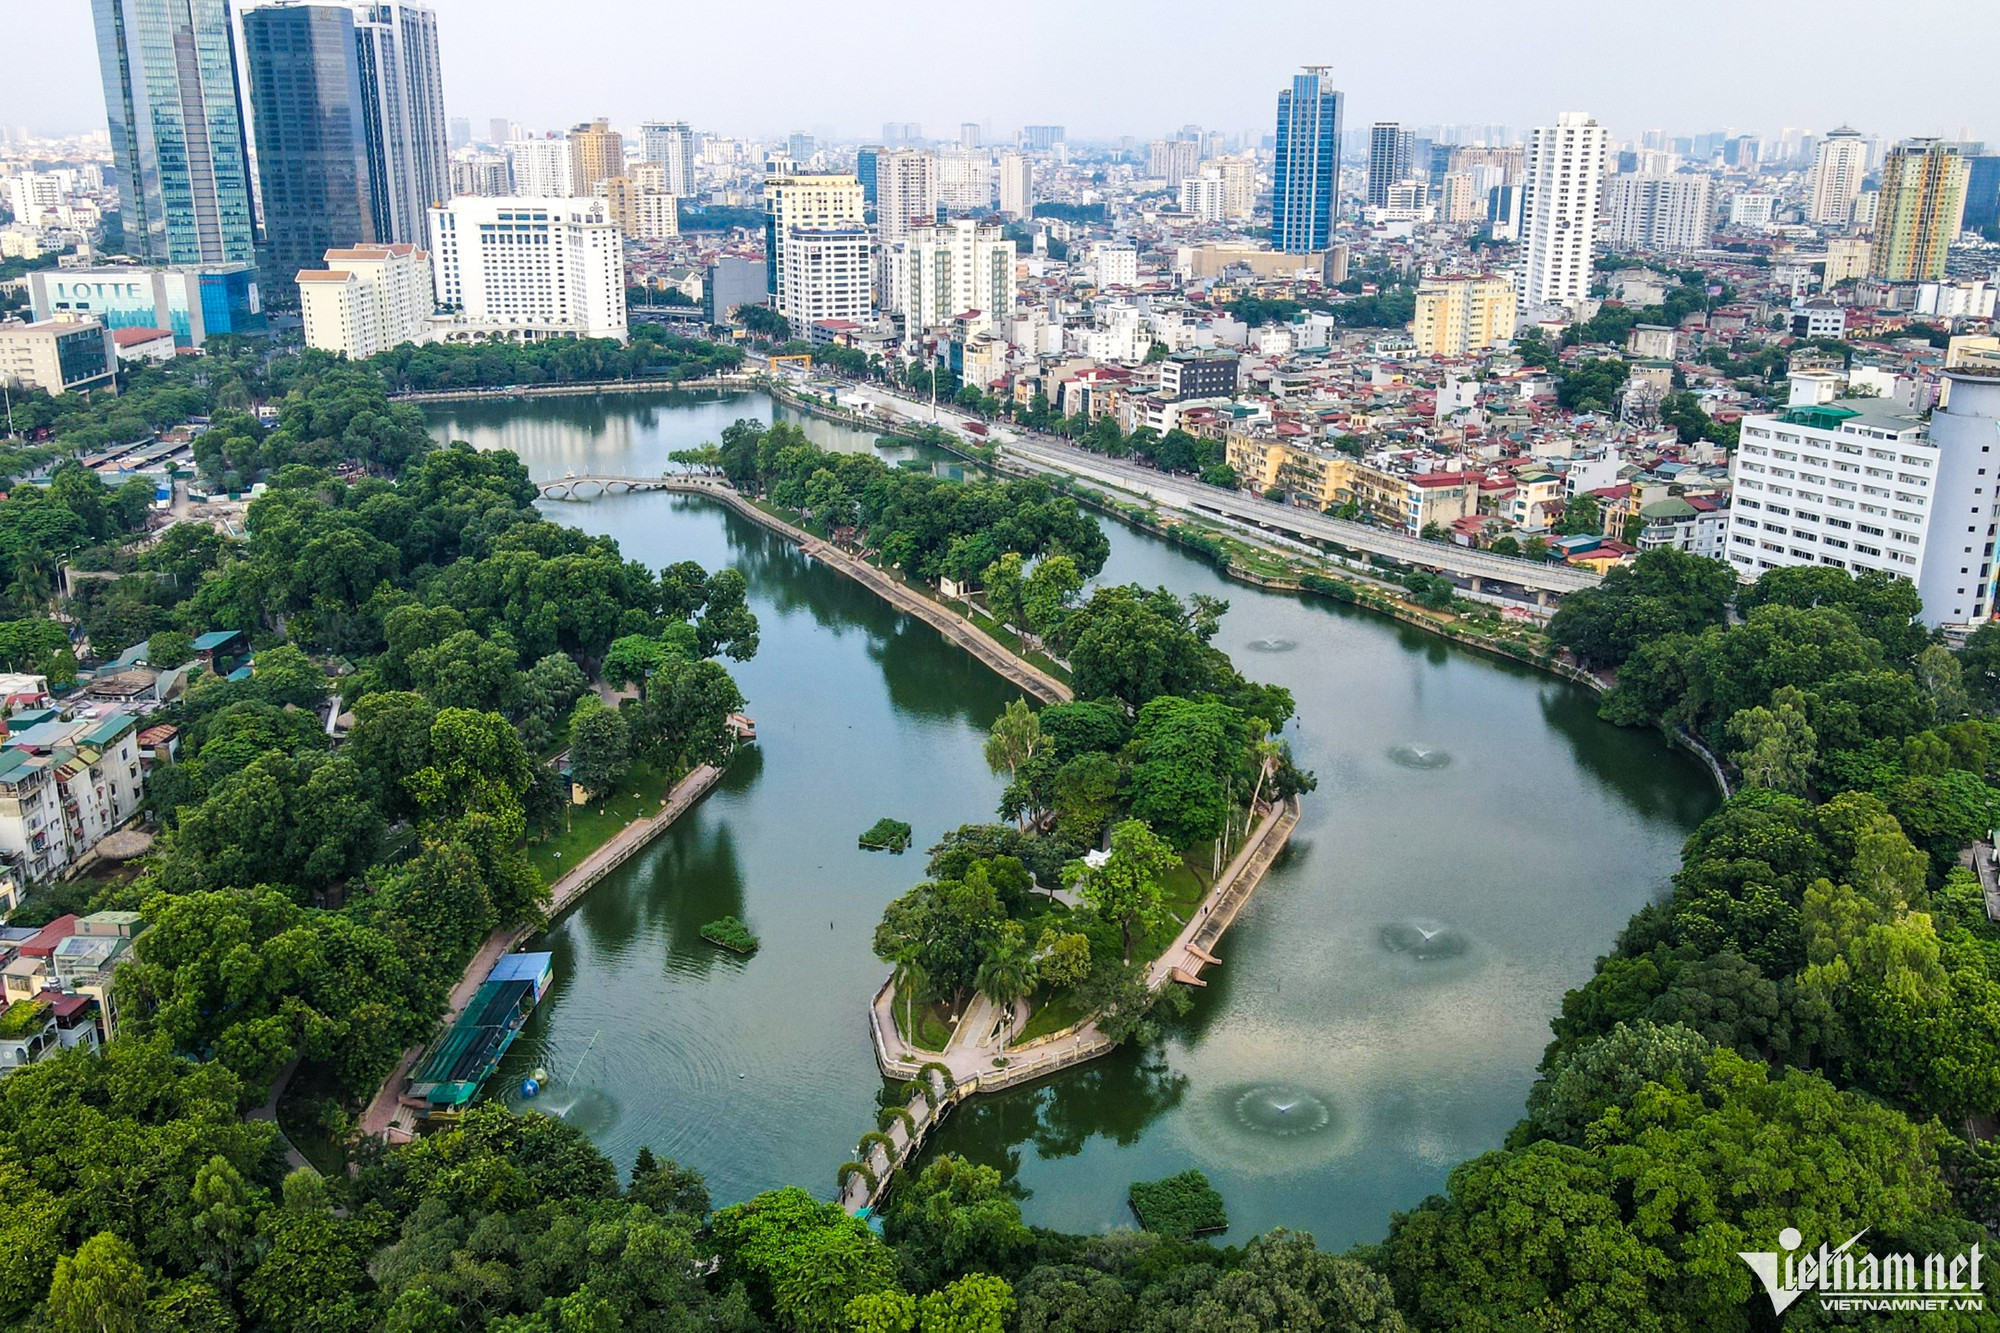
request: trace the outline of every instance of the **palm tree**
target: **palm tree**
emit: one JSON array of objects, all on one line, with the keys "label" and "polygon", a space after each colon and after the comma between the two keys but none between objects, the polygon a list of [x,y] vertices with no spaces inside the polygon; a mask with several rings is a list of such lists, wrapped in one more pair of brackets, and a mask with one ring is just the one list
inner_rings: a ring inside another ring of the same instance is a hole
[{"label": "palm tree", "polygon": [[1006,1019],[1011,1023],[1016,1002],[1034,989],[1035,971],[1032,951],[1026,943],[1024,931],[1018,922],[1009,921],[984,944],[984,956],[975,975],[975,986],[1002,1007]]},{"label": "palm tree", "polygon": [[894,958],[895,966],[892,975],[892,985],[904,1001],[905,1009],[904,1034],[906,1042],[915,1046],[915,1031],[913,1015],[914,997],[929,984],[929,975],[919,962],[917,950],[913,947]]}]

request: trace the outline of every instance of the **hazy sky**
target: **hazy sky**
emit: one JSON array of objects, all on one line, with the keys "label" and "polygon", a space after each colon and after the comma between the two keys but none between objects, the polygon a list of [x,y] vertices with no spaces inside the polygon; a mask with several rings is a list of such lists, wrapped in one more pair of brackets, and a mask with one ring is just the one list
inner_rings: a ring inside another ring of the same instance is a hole
[{"label": "hazy sky", "polygon": [[[1846,120],[1868,133],[2000,136],[2000,85],[1990,66],[2000,42],[2000,3],[1935,0],[1399,0],[1364,5],[1281,0],[1006,0],[996,5],[884,3],[862,0],[432,0],[440,20],[448,111],[481,127],[493,116],[551,129],[602,114],[621,124],[675,117],[716,133],[874,137],[884,120],[919,121],[931,136],[955,135],[961,121],[981,121],[991,137],[1008,137],[1023,123],[1063,123],[1073,138],[1159,135],[1189,122],[1228,132],[1270,132],[1276,90],[1300,63],[1331,64],[1350,128],[1376,119],[1533,125],[1566,108],[1590,111],[1620,138],[1650,128],[1774,133],[1784,125],[1819,131]],[[63,133],[103,126],[103,103],[87,0],[0,0],[1,123]]]}]

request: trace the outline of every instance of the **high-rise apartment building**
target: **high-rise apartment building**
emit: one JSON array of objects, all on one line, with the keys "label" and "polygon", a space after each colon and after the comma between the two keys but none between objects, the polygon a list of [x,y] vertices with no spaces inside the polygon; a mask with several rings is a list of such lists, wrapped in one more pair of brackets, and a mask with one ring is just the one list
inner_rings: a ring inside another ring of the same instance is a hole
[{"label": "high-rise apartment building", "polygon": [[792,227],[786,242],[781,299],[777,305],[797,337],[814,337],[814,326],[829,319],[868,323],[873,311],[873,239],[867,226],[857,222],[833,227]]},{"label": "high-rise apartment building", "polygon": [[970,149],[977,149],[983,146],[982,126],[976,122],[964,122],[961,124],[959,142],[962,147]]},{"label": "high-rise apartment building", "polygon": [[1257,171],[1255,159],[1247,157],[1226,156],[1213,159],[1203,167],[1203,174],[1213,173],[1222,183],[1222,215],[1226,221],[1247,222],[1253,214],[1257,192]]},{"label": "high-rise apartment building", "polygon": [[1713,179],[1705,174],[1678,174],[1661,176],[1615,175],[1606,187],[1607,242],[1613,249],[1676,252],[1707,246],[1714,231],[1715,200]]},{"label": "high-rise apartment building", "polygon": [[1366,190],[1366,202],[1371,207],[1382,208],[1387,206],[1389,187],[1411,177],[1414,133],[1394,122],[1376,122],[1370,129],[1369,162]]},{"label": "high-rise apartment building", "polygon": [[901,150],[880,155],[875,162],[875,194],[877,226],[884,251],[913,227],[930,225],[936,222],[938,202],[937,161],[930,153],[911,150]]},{"label": "high-rise apartment building", "polygon": [[512,194],[518,197],[539,198],[563,198],[578,194],[573,173],[571,147],[566,140],[554,137],[514,140],[507,145],[512,179]]},{"label": "high-rise apartment building", "polygon": [[450,166],[450,197],[465,195],[499,197],[513,193],[510,167],[506,157],[495,153],[475,152],[455,157]]},{"label": "high-rise apartment building", "polygon": [[1012,218],[1024,218],[1031,215],[1034,201],[1034,174],[1032,161],[1026,154],[1008,151],[1000,156],[998,170],[999,194],[999,212]]},{"label": "high-rise apartment building", "polygon": [[1961,230],[1970,165],[1961,145],[1934,139],[1912,139],[1892,148],[1883,165],[1871,265],[1873,275],[1892,282],[1937,281],[1944,276],[1947,251]]},{"label": "high-rise apartment building", "polygon": [[418,243],[426,232],[428,207],[451,195],[435,14],[425,6],[394,0],[266,0],[244,10],[242,24],[270,273],[285,288],[295,272],[310,267],[329,247],[368,243]]},{"label": "high-rise apartment building", "polygon": [[1204,171],[1201,175],[1188,178],[1180,183],[1179,202],[1181,211],[1203,222],[1212,223],[1223,221],[1225,216],[1225,190],[1220,174]]},{"label": "high-rise apartment building", "polygon": [[571,188],[578,195],[593,194],[600,182],[625,173],[623,135],[611,128],[607,119],[599,118],[591,122],[578,124],[569,131],[568,138],[571,160]]},{"label": "high-rise apartment building", "polygon": [[1471,172],[1446,172],[1440,178],[1438,189],[1438,221],[1450,224],[1478,221],[1484,213],[1485,193],[1476,184]]},{"label": "high-rise apartment building", "polygon": [[994,175],[989,155],[982,151],[948,147],[939,153],[936,160],[938,201],[947,211],[965,214],[985,214],[993,209]]},{"label": "high-rise apartment building", "polygon": [[1199,142],[1187,139],[1155,140],[1149,146],[1147,175],[1152,178],[1164,180],[1170,189],[1177,189],[1181,182],[1196,173],[1199,160]]},{"label": "high-rise apartment building", "polygon": [[1279,95],[1276,123],[1276,149],[1273,192],[1273,247],[1289,253],[1309,253],[1324,250],[1330,241],[1337,207],[1341,108],[1341,93],[1326,85],[1327,67],[1316,65],[1293,77],[1292,86]]},{"label": "high-rise apartment building", "polygon": [[1815,225],[1844,227],[1849,221],[1854,200],[1860,191],[1868,160],[1868,143],[1857,130],[1844,126],[1831,130],[1818,144],[1815,151],[1808,220]]},{"label": "high-rise apartment building", "polygon": [[1099,242],[1092,245],[1091,258],[1097,283],[1100,288],[1136,286],[1138,278],[1137,251],[1133,244],[1122,242]]},{"label": "high-rise apartment building", "polygon": [[1515,333],[1517,314],[1516,295],[1511,281],[1502,275],[1484,274],[1469,276],[1431,277],[1420,281],[1410,332],[1420,355],[1431,357],[1461,357],[1490,350],[1509,342]]},{"label": "high-rise apartment building", "polygon": [[606,199],[610,218],[625,238],[639,240],[660,240],[678,237],[678,198],[664,190],[665,169],[657,163],[640,163],[630,169],[630,174],[612,177],[600,183],[597,192]]},{"label": "high-rise apartment building", "polygon": [[1521,293],[1525,305],[1576,307],[1589,296],[1593,246],[1606,148],[1606,130],[1584,112],[1561,112],[1555,125],[1536,127],[1531,132],[1525,162],[1522,233],[1525,258],[1521,273]]},{"label": "high-rise apartment building", "polygon": [[255,260],[255,216],[248,143],[238,89],[237,65],[228,0],[91,0],[127,251],[156,263],[197,264]]},{"label": "high-rise apartment building", "polygon": [[1020,140],[1023,147],[1033,151],[1047,151],[1053,149],[1057,144],[1066,142],[1065,127],[1057,125],[1029,125],[1022,128]]},{"label": "high-rise apartment building", "polygon": [[1015,300],[1015,249],[999,227],[964,219],[913,230],[887,253],[889,309],[903,317],[907,332],[939,327],[975,310],[990,320],[1010,318]]},{"label": "high-rise apartment building", "polygon": [[694,133],[686,122],[649,122],[641,125],[642,149],[646,161],[658,164],[665,169],[665,192],[681,198],[690,198],[697,194],[694,161]]},{"label": "high-rise apartment building", "polygon": [[433,277],[428,254],[412,244],[332,248],[323,255],[324,268],[301,270],[297,275],[306,344],[310,347],[346,355],[351,360],[362,360],[406,342],[422,342],[427,335],[427,322],[434,312]]},{"label": "high-rise apartment building", "polygon": [[433,284],[438,306],[455,317],[456,328],[445,335],[476,340],[495,333],[522,342],[557,336],[626,338],[627,330],[622,240],[602,198],[510,198],[460,198],[430,210]]},{"label": "high-rise apartment building", "polygon": [[764,186],[766,225],[766,260],[772,304],[782,312],[787,311],[787,272],[785,256],[793,230],[842,230],[865,225],[863,198],[858,178],[846,174],[778,176],[767,179]]}]

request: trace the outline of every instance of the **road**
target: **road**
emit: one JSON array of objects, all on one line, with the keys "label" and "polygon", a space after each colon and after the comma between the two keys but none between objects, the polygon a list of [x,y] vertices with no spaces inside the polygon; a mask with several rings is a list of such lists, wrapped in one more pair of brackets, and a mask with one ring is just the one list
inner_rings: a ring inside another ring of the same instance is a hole
[{"label": "road", "polygon": [[[1185,512],[1225,516],[1260,528],[1333,543],[1415,566],[1524,590],[1530,594],[1565,594],[1598,585],[1600,575],[1561,564],[1504,556],[1447,543],[1431,542],[1372,526],[1335,519],[1317,511],[1276,502],[1090,452],[1053,437],[984,423],[1001,452],[1031,466],[1097,481]],[[961,428],[973,419],[873,385],[847,385],[840,386],[885,404],[912,420]]]}]

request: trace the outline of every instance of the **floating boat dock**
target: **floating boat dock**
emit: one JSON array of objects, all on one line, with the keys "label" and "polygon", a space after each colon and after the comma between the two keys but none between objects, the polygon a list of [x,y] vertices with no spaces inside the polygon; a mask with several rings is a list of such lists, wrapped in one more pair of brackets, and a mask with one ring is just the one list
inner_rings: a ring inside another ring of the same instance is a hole
[{"label": "floating boat dock", "polygon": [[431,1115],[460,1110],[475,1098],[484,1082],[491,1076],[538,1003],[546,994],[552,979],[552,952],[506,954],[496,962],[457,1020],[421,1062],[411,1080],[407,1097],[421,1102]]}]

